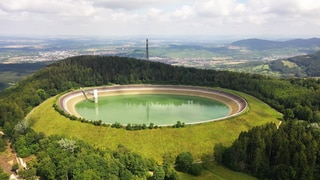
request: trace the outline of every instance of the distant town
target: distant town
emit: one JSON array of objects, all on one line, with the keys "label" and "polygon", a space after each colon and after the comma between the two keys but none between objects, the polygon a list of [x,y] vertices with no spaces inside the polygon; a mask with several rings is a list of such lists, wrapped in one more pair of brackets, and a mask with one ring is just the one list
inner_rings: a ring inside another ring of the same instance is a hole
[{"label": "distant town", "polygon": [[[220,68],[220,65],[232,65],[244,63],[251,61],[269,61],[307,54],[308,52],[317,51],[320,47],[284,47],[273,49],[250,49],[250,47],[239,45],[234,45],[231,43],[220,43],[212,40],[207,42],[192,40],[161,39],[157,38],[155,39],[149,38],[149,60],[154,61],[162,62],[173,65],[203,68]],[[106,55],[123,56],[144,59],[146,58],[145,39],[141,37],[113,40],[115,39],[85,38],[30,38],[8,37],[0,37],[0,63],[4,64],[21,63],[29,63],[60,60],[70,57],[82,55]]]},{"label": "distant town", "polygon": [[[160,38],[156,39],[149,38],[148,48],[149,54],[148,60],[153,61],[161,62],[177,66],[194,67],[204,69],[209,69],[243,71],[243,66],[250,67],[252,62],[257,62],[260,64],[267,64],[274,60],[283,59],[315,52],[320,49],[320,39],[302,40],[293,41],[271,41],[255,39],[243,40],[232,42],[215,41],[210,39],[206,41],[193,39]],[[122,56],[140,59],[146,59],[146,38],[142,37],[122,38],[117,39],[81,37],[61,38],[38,38],[14,37],[0,36],[0,64],[34,63],[39,62],[51,62],[75,56],[88,55],[113,56]],[[301,41],[309,43],[298,43]],[[300,44],[307,44],[301,47]]]}]

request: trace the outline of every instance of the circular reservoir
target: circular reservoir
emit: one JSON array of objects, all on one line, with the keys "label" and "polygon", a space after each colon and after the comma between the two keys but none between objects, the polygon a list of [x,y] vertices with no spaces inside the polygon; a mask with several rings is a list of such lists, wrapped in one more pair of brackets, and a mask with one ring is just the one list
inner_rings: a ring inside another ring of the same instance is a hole
[{"label": "circular reservoir", "polygon": [[[234,94],[223,91],[206,88],[189,86],[159,85],[123,85],[119,86],[112,86],[100,87],[93,89],[82,89],[70,92],[60,97],[58,103],[60,107],[65,113],[73,115],[79,118],[84,118],[88,120],[100,120],[107,124],[112,124],[116,122],[122,124],[148,124],[152,123],[161,126],[165,126],[174,124],[178,121],[188,124],[195,124],[220,120],[235,116],[243,112],[247,106],[247,102],[242,98]],[[98,102],[94,104],[94,92],[98,92]]]},{"label": "circular reservoir", "polygon": [[207,98],[194,96],[171,94],[131,94],[127,95],[119,95],[100,97],[98,103],[94,103],[89,100],[83,100],[77,103],[75,107],[78,114],[86,119],[95,120],[102,120],[102,122],[110,124],[117,122],[121,124],[148,124],[153,123],[157,125],[164,125],[175,124],[178,120],[187,124],[202,121],[206,121],[214,119],[218,119],[227,116],[230,112],[230,108],[225,104],[215,100]]}]

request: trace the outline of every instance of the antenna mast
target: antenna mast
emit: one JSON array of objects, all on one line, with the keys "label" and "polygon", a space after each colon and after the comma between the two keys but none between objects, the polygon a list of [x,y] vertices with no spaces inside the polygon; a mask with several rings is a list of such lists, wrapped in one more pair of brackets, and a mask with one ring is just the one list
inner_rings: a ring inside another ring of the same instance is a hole
[{"label": "antenna mast", "polygon": [[148,39],[146,39],[146,60],[149,60],[149,54],[148,43]]}]

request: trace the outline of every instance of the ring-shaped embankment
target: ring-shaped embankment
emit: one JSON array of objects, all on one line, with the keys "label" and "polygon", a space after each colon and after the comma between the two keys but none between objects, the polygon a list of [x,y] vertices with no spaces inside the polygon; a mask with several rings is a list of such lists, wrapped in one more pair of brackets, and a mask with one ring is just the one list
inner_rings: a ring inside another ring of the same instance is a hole
[{"label": "ring-shaped embankment", "polygon": [[[227,116],[220,118],[203,121],[188,123],[186,124],[197,124],[207,122],[216,121],[236,116],[244,112],[247,107],[247,103],[246,100],[239,96],[223,91],[206,88],[201,87],[187,86],[160,85],[117,85],[115,86],[110,86],[94,88],[98,90],[99,97],[120,95],[149,94],[173,94],[180,95],[195,96],[207,98],[220,102],[228,106],[230,110]],[[93,94],[84,92],[93,92],[93,88],[90,89],[80,90],[71,92],[64,95],[60,97],[58,102],[61,109],[65,112],[80,118],[81,116],[76,112],[75,105],[81,101],[87,98],[93,98]],[[85,97],[84,93],[87,95]]]}]

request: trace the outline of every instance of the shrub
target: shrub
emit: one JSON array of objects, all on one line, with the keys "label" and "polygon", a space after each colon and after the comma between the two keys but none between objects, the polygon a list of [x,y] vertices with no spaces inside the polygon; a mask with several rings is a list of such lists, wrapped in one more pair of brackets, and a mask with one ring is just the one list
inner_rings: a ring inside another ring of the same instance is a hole
[{"label": "shrub", "polygon": [[147,125],[146,124],[142,124],[142,129],[144,129],[142,130],[147,129]]},{"label": "shrub", "polygon": [[117,122],[115,122],[115,123],[111,125],[111,127],[115,128],[119,128],[118,129],[123,127],[122,124],[121,124]]},{"label": "shrub", "polygon": [[19,165],[17,163],[13,165],[11,169],[11,170],[15,172],[19,169]]},{"label": "shrub", "polygon": [[102,120],[97,120],[99,121],[93,121],[92,124],[96,126],[101,126],[102,122]]},{"label": "shrub", "polygon": [[188,173],[195,176],[200,176],[202,172],[202,168],[201,164],[192,164],[192,165],[189,170]]},{"label": "shrub", "polygon": [[176,121],[178,122],[174,125],[172,126],[175,128],[180,128],[185,127],[185,123],[180,122],[182,121]]},{"label": "shrub", "polygon": [[184,152],[180,153],[176,158],[176,161],[175,162],[176,168],[178,171],[185,172],[187,173],[192,166],[194,160],[193,155],[189,152]]},{"label": "shrub", "polygon": [[149,128],[149,129],[153,129],[154,127],[154,123],[150,123]]},{"label": "shrub", "polygon": [[132,127],[130,123],[128,125],[127,123],[126,130],[132,130]]}]

